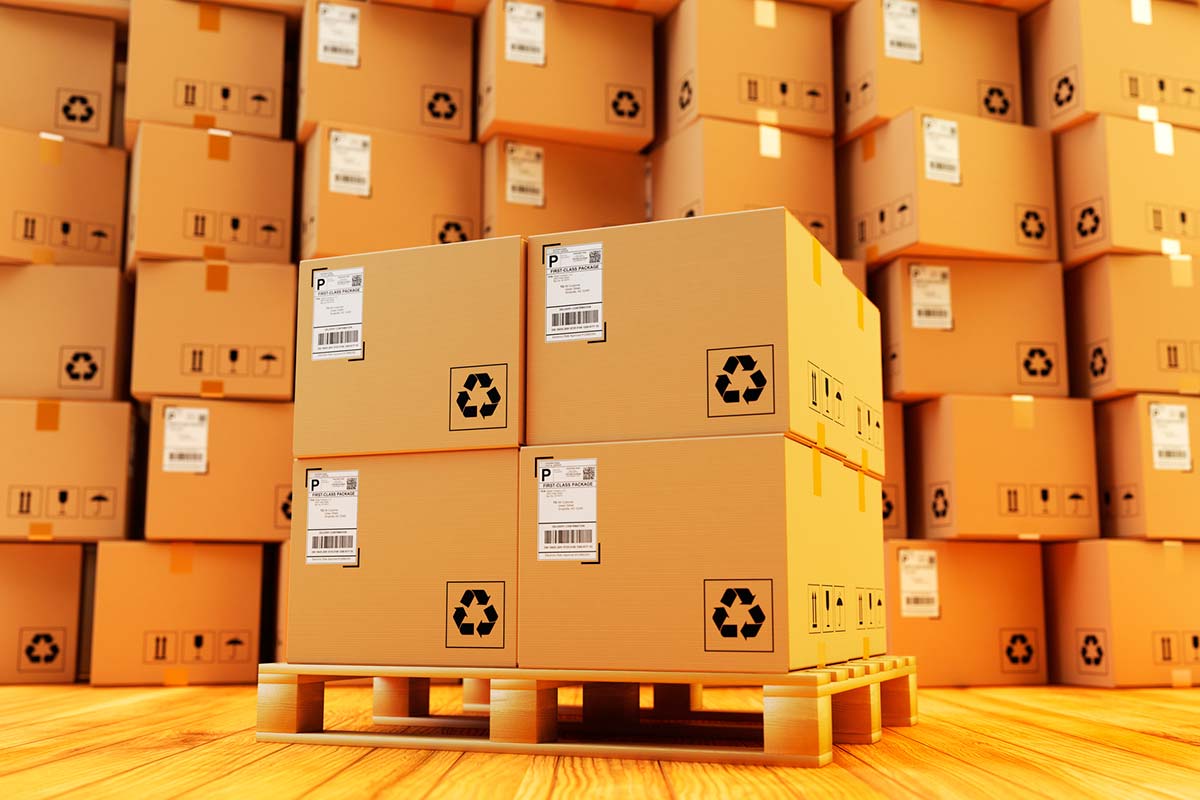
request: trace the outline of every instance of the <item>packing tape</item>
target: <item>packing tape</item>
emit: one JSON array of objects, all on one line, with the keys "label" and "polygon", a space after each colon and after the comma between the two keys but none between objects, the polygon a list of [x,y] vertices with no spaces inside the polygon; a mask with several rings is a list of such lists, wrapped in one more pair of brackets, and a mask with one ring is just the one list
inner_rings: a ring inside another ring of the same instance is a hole
[{"label": "packing tape", "polygon": [[35,431],[58,432],[60,421],[60,401],[54,400],[38,400],[36,404],[35,419]]},{"label": "packing tape", "polygon": [[200,2],[198,5],[198,30],[203,31],[220,32],[221,26],[221,11],[219,6],[209,2]]},{"label": "packing tape", "polygon": [[215,292],[224,292],[228,290],[229,267],[228,263],[222,262],[208,262],[206,265],[206,278],[205,287],[206,291]]},{"label": "packing tape", "polygon": [[1194,284],[1194,276],[1193,263],[1191,255],[1181,255],[1175,256],[1169,256],[1169,264],[1171,285],[1175,288],[1192,288]]},{"label": "packing tape", "polygon": [[1032,395],[1011,395],[1013,429],[1028,430],[1033,429],[1035,420],[1034,399]]},{"label": "packing tape", "polygon": [[866,477],[864,472],[860,470],[858,473],[858,510],[860,513],[866,511],[866,493],[865,489],[866,481]]},{"label": "packing tape", "polygon": [[818,497],[822,496],[822,470],[821,451],[815,448],[811,448],[813,464],[812,465],[813,484],[812,491],[814,496]]},{"label": "packing tape", "polygon": [[826,446],[826,433],[825,424],[822,422],[817,422],[817,430],[816,443],[818,448],[824,449]]},{"label": "packing tape", "polygon": [[205,245],[203,249],[203,258],[207,261],[226,261],[226,252],[224,246],[212,245]]},{"label": "packing tape", "polygon": [[55,262],[55,254],[53,249],[45,247],[37,247],[32,249],[30,256],[31,262],[37,264],[51,264]]},{"label": "packing tape", "polygon": [[870,470],[869,457],[869,451],[865,448],[861,448],[861,469],[865,472]]},{"label": "packing tape", "polygon": [[861,291],[856,291],[856,300],[857,326],[860,331],[865,331],[864,306],[864,297]]},{"label": "packing tape", "polygon": [[1158,115],[1158,110],[1156,106],[1145,104],[1137,104],[1137,120],[1145,122],[1157,122],[1159,118]]},{"label": "packing tape", "polygon": [[216,123],[216,119],[215,115],[207,114],[194,114],[192,127],[202,129],[209,129],[215,127]]},{"label": "packing tape", "polygon": [[229,161],[230,155],[232,136],[230,132],[215,128],[208,128],[208,159],[213,160]]},{"label": "packing tape", "polygon": [[189,686],[189,673],[187,668],[181,667],[172,667],[163,669],[162,686]]},{"label": "packing tape", "polygon": [[766,158],[780,159],[782,146],[781,130],[777,127],[771,125],[759,124],[759,156]]},{"label": "packing tape", "polygon": [[1200,375],[1185,375],[1180,377],[1178,387],[1178,393],[1186,395],[1200,395]]},{"label": "packing tape", "polygon": [[870,131],[862,135],[861,140],[861,161],[866,162],[872,160],[875,155],[875,131]]},{"label": "packing tape", "polygon": [[865,260],[869,263],[876,261],[879,253],[877,245],[872,244],[866,247],[864,253]]},{"label": "packing tape", "polygon": [[816,659],[817,663],[816,666],[819,670],[825,668],[827,664],[826,659],[826,643],[823,641],[818,641],[816,649]]},{"label": "packing tape", "polygon": [[1130,10],[1132,23],[1144,25],[1152,25],[1153,23],[1151,0],[1131,0]]},{"label": "packing tape", "polygon": [[170,574],[190,574],[193,569],[193,557],[195,545],[190,542],[173,542],[168,544],[170,561],[169,570]]},{"label": "packing tape", "polygon": [[222,398],[225,396],[223,380],[211,379],[201,380],[200,387],[200,396],[204,398]]},{"label": "packing tape", "polygon": [[1192,685],[1192,669],[1186,668],[1176,668],[1171,670],[1171,684],[1173,688],[1190,688]]},{"label": "packing tape", "polygon": [[1181,242],[1177,239],[1170,237],[1162,237],[1160,240],[1160,249],[1162,254],[1172,258],[1182,255]]},{"label": "packing tape", "polygon": [[1175,150],[1172,124],[1167,122],[1153,121],[1154,149],[1157,154],[1168,156],[1174,156]]},{"label": "packing tape", "polygon": [[1164,564],[1166,573],[1173,575],[1183,573],[1184,565],[1183,557],[1184,553],[1183,542],[1180,540],[1163,540],[1162,543]]},{"label": "packing tape", "polygon": [[779,125],[779,116],[777,111],[773,109],[758,109],[756,112],[756,121],[760,124]]},{"label": "packing tape", "polygon": [[864,636],[862,639],[862,658],[865,660],[869,659],[871,655],[871,642],[869,636]]},{"label": "packing tape", "polygon": [[1021,541],[1040,541],[1040,533],[1017,533],[1017,539]]},{"label": "packing tape", "polygon": [[64,139],[61,135],[44,132],[39,132],[39,160],[44,164],[56,166],[61,165]]},{"label": "packing tape", "polygon": [[819,287],[822,283],[822,259],[823,249],[819,241],[815,237],[811,237],[811,255],[813,275],[813,280]]},{"label": "packing tape", "polygon": [[53,524],[48,522],[30,522],[27,535],[28,541],[49,541],[53,539]]},{"label": "packing tape", "polygon": [[759,27],[775,29],[777,24],[776,19],[776,4],[775,0],[754,0],[754,24]]}]

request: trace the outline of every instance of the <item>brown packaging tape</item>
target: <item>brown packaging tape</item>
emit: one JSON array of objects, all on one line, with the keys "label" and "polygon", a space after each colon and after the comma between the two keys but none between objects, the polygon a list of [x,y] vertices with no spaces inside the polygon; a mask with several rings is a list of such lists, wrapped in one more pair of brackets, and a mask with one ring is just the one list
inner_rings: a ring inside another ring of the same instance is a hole
[{"label": "brown packaging tape", "polygon": [[224,261],[226,258],[226,252],[224,246],[212,245],[205,245],[203,249],[203,258],[207,261]]},{"label": "brown packaging tape", "polygon": [[825,668],[827,664],[826,657],[826,644],[822,641],[818,641],[816,658],[817,662],[816,667],[820,669]]},{"label": "brown packaging tape", "polygon": [[229,161],[230,155],[232,136],[228,135],[209,132],[208,137],[208,158],[211,160]]},{"label": "brown packaging tape", "polygon": [[865,660],[870,658],[871,654],[871,644],[869,635],[862,637],[862,658]]},{"label": "brown packaging tape", "polygon": [[813,495],[819,497],[822,495],[822,473],[821,452],[815,448],[811,448],[812,455]]},{"label": "brown packaging tape", "polygon": [[223,398],[225,394],[223,380],[209,379],[211,380],[202,380],[200,386],[200,396],[206,398]]},{"label": "brown packaging tape", "polygon": [[200,2],[198,5],[198,30],[203,31],[220,32],[221,24],[221,10],[219,6],[209,2]]},{"label": "brown packaging tape", "polygon": [[870,131],[862,135],[862,162],[871,161],[875,155],[876,144],[874,131]]},{"label": "brown packaging tape", "polygon": [[53,539],[53,524],[48,522],[30,522],[27,537],[31,541],[49,541]]},{"label": "brown packaging tape", "polygon": [[865,249],[865,260],[872,262],[878,258],[878,246],[873,244],[867,246]]},{"label": "brown packaging tape", "polygon": [[864,297],[861,291],[856,291],[857,319],[857,326],[860,331],[865,330],[865,320]]},{"label": "brown packaging tape", "polygon": [[60,165],[62,160],[63,144],[63,140],[59,137],[53,137],[42,135],[39,138],[39,158],[42,163],[54,166]]},{"label": "brown packaging tape", "polygon": [[228,287],[229,267],[228,263],[220,262],[210,262],[206,264],[206,291],[221,292],[227,291]]},{"label": "brown packaging tape", "polygon": [[1183,542],[1179,540],[1164,540],[1162,543],[1165,571],[1169,574],[1176,575],[1182,573],[1184,569],[1183,550]]},{"label": "brown packaging tape", "polygon": [[194,114],[192,127],[200,129],[207,129],[216,127],[216,119],[215,115],[207,114]]},{"label": "brown packaging tape", "polygon": [[1173,688],[1190,688],[1192,685],[1192,669],[1186,668],[1180,668],[1172,669],[1171,674],[1171,684]]},{"label": "brown packaging tape", "polygon": [[169,570],[171,574],[191,574],[193,567],[193,557],[195,545],[189,542],[173,542],[168,545],[170,550],[170,563]]},{"label": "brown packaging tape", "polygon": [[1012,395],[1011,399],[1012,411],[1012,422],[1014,429],[1023,430],[1030,430],[1034,428],[1035,420],[1034,397],[1027,395]]},{"label": "brown packaging tape", "polygon": [[55,252],[50,248],[42,247],[32,248],[30,255],[31,262],[37,264],[51,264],[55,262]]},{"label": "brown packaging tape", "polygon": [[187,668],[181,667],[172,667],[170,668],[164,668],[162,682],[163,686],[185,686],[189,685],[189,673]]},{"label": "brown packaging tape", "polygon": [[814,237],[811,242],[812,248],[813,280],[818,285],[822,285],[822,254],[823,248]]},{"label": "brown packaging tape", "polygon": [[1192,288],[1194,284],[1194,270],[1193,261],[1190,255],[1184,256],[1173,256],[1169,257],[1170,278],[1172,287],[1177,288]]},{"label": "brown packaging tape", "polygon": [[825,424],[822,422],[817,422],[817,431],[816,444],[817,448],[824,449],[826,446],[826,433]]},{"label": "brown packaging tape", "polygon": [[35,420],[35,430],[52,432],[59,430],[60,416],[60,402],[56,400],[39,400],[36,405]]}]

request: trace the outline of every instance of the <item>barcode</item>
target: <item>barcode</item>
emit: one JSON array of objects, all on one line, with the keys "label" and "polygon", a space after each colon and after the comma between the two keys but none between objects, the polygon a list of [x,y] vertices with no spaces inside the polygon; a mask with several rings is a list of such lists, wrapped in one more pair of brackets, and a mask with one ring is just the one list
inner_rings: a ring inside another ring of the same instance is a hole
[{"label": "barcode", "polygon": [[1170,449],[1158,449],[1157,454],[1159,458],[1168,459],[1181,459],[1188,458],[1190,454],[1186,450]]},{"label": "barcode", "polygon": [[931,605],[935,603],[936,598],[929,596],[906,596],[904,601],[906,605]]},{"label": "barcode", "polygon": [[356,330],[346,330],[342,331],[335,331],[318,334],[317,341],[318,346],[357,343],[360,333]]},{"label": "barcode", "polygon": [[342,45],[327,43],[323,43],[322,48],[325,52],[330,53],[348,55],[352,55],[356,52],[354,48]]},{"label": "barcode", "polygon": [[517,183],[510,183],[510,189],[513,193],[540,194],[540,187],[536,185]]},{"label": "barcode", "polygon": [[358,480],[355,476],[346,478],[345,486],[347,491],[357,491],[357,482]]},{"label": "barcode", "polygon": [[908,40],[903,40],[891,39],[888,43],[889,46],[893,48],[908,49],[916,49],[916,43]]},{"label": "barcode", "polygon": [[510,50],[529,52],[540,52],[542,48],[540,45],[534,45],[517,42],[510,42],[509,44]]},{"label": "barcode", "polygon": [[197,461],[203,459],[203,454],[198,452],[183,452],[173,451],[168,453],[168,460],[175,461]]},{"label": "barcode", "polygon": [[591,466],[587,467],[583,467],[581,472],[581,476],[582,480],[594,480],[596,476],[596,468]]},{"label": "barcode", "polygon": [[574,528],[570,529],[556,529],[544,531],[543,542],[547,544],[591,544],[594,540],[594,529]]},{"label": "barcode", "polygon": [[943,317],[948,316],[948,310],[941,308],[918,308],[916,312],[919,317]]},{"label": "barcode", "polygon": [[589,252],[589,264],[596,264],[601,263],[602,253],[598,250],[594,250]]},{"label": "barcode", "polygon": [[365,184],[367,180],[365,176],[353,174],[339,173],[335,173],[334,178],[334,182]]},{"label": "barcode", "polygon": [[951,163],[936,161],[929,161],[928,163],[929,167],[938,170],[949,171],[951,172],[956,170],[956,165]]},{"label": "barcode", "polygon": [[555,312],[551,314],[551,327],[558,327],[585,324],[593,324],[599,321],[599,311],[595,310],[584,310],[580,311]]},{"label": "barcode", "polygon": [[355,545],[355,536],[352,534],[323,534],[311,536],[310,551],[337,549],[352,549]]},{"label": "barcode", "polygon": [[351,283],[352,287],[357,287],[362,285],[363,281],[363,275],[351,275]]}]

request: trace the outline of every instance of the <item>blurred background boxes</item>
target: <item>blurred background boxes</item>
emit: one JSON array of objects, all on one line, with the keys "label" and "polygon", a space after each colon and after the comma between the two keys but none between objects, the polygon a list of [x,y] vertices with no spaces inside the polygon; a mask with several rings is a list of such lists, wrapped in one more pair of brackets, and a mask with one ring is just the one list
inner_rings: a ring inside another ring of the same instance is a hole
[{"label": "blurred background boxes", "polygon": [[905,474],[904,406],[900,403],[885,401],[883,407],[885,454],[885,464],[882,488],[881,509],[885,539],[906,538],[908,529],[907,520],[908,513]]},{"label": "blurred background boxes", "polygon": [[80,647],[79,615],[84,546],[58,543],[2,543],[0,547],[0,648],[15,655],[15,659],[0,660],[0,684],[53,683],[73,683],[76,678],[76,663]]}]

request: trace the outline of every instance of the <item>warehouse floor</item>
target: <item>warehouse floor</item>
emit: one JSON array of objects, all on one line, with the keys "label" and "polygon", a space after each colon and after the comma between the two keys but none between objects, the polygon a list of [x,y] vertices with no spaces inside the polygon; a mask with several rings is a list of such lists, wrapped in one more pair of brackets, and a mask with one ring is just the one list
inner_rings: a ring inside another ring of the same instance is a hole
[{"label": "warehouse floor", "polygon": [[[920,690],[921,725],[886,731],[880,745],[837,746],[834,765],[817,770],[476,754],[255,743],[255,687],[212,687],[103,689],[68,687],[0,687],[0,797],[239,797],[348,796],[545,798],[550,797],[1022,797],[1119,796],[1191,798],[1200,795],[1200,689],[1107,691],[1055,687]],[[370,688],[335,685],[325,695],[328,727],[364,727],[369,724]],[[761,706],[761,695],[750,689],[707,690],[705,705],[738,710]],[[451,714],[460,701],[457,687],[434,686],[431,710]]]}]

